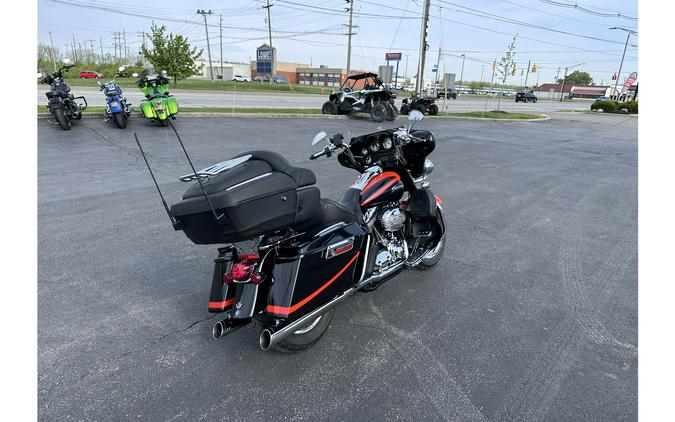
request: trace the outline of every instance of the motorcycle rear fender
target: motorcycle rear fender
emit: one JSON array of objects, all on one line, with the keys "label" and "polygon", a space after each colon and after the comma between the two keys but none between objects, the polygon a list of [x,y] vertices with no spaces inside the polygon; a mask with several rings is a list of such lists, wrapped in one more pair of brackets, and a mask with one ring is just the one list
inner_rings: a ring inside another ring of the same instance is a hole
[{"label": "motorcycle rear fender", "polygon": [[64,107],[64,103],[60,97],[51,97],[48,102],[48,106],[49,110],[59,109]]},{"label": "motorcycle rear fender", "polygon": [[273,270],[273,281],[267,294],[265,311],[276,318],[285,318],[292,321],[297,319],[348,290],[356,284],[363,273],[366,257],[364,251],[366,243],[366,233],[356,222],[322,232],[308,240],[278,247]]},{"label": "motorcycle rear fender", "polygon": [[146,100],[142,100],[139,105],[142,111],[145,118],[152,119],[157,117],[156,113],[153,106],[151,105],[150,101]]},{"label": "motorcycle rear fender", "polygon": [[[119,96],[110,96],[108,102],[108,106],[110,110],[111,113],[123,112],[123,109],[121,100]],[[116,106],[112,106],[113,102],[116,103]]]}]

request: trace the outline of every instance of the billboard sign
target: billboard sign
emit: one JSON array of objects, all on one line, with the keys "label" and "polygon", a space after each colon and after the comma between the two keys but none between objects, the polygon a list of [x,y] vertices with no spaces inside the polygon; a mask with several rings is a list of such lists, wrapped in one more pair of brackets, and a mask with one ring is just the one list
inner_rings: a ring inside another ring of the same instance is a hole
[{"label": "billboard sign", "polygon": [[402,53],[398,52],[400,53],[385,53],[385,60],[388,61],[400,61],[402,57]]}]

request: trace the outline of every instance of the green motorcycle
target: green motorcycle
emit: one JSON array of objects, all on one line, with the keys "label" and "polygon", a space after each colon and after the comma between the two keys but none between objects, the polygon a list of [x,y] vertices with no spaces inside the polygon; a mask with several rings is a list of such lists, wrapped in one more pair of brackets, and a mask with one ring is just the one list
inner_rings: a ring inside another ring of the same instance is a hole
[{"label": "green motorcycle", "polygon": [[[137,85],[145,95],[146,99],[141,101],[139,106],[145,118],[155,121],[159,121],[162,126],[169,126],[168,118],[175,119],[178,112],[178,102],[176,98],[169,94],[168,88],[169,82],[166,71],[162,71],[161,74],[142,74]],[[131,76],[138,77],[137,72]]]}]

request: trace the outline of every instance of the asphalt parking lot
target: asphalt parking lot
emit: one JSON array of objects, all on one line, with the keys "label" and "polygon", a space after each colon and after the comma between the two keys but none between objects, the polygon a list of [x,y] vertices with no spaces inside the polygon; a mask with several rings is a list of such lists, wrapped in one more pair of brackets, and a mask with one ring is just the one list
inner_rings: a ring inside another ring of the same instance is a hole
[{"label": "asphalt parking lot", "polygon": [[[69,133],[38,119],[39,278],[38,283],[38,391],[40,420],[157,421],[181,420],[372,421],[406,420],[507,421],[637,421],[637,119],[561,112],[548,122],[490,122],[430,119],[417,123],[437,135],[432,188],[444,201],[449,240],[442,260],[432,271],[407,271],[371,293],[358,295],[337,308],[333,322],[322,340],[303,354],[291,355],[261,352],[252,326],[216,342],[211,338],[212,316],[206,312],[215,247],[193,245],[183,234],[172,229],[132,137],[137,131],[170,203],[187,187],[176,179],[189,171],[170,128],[155,127],[136,117],[124,131],[95,119],[82,119]],[[335,159],[307,160],[316,131],[363,133],[378,127],[368,120],[180,118],[175,123],[198,168],[251,148],[277,150],[296,164],[315,170],[322,195],[335,198],[355,179],[357,173],[340,167]]]}]

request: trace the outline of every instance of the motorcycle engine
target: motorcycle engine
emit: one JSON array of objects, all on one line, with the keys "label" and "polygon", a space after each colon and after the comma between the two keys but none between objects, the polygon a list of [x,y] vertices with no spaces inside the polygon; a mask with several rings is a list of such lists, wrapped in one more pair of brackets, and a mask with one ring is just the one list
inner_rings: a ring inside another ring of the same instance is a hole
[{"label": "motorcycle engine", "polygon": [[402,229],[405,223],[406,219],[406,214],[398,208],[393,208],[384,211],[379,219],[380,223],[385,231],[390,232],[394,232]]}]

